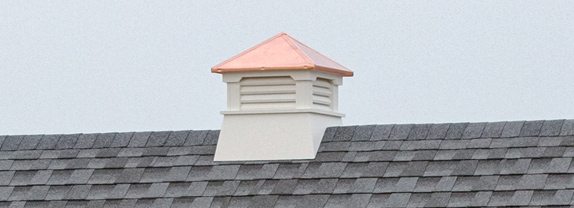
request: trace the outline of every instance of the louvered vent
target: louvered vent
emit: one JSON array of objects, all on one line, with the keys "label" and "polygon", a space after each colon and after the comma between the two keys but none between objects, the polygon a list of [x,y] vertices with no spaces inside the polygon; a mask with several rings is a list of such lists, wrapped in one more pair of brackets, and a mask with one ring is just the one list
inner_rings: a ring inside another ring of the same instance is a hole
[{"label": "louvered vent", "polygon": [[290,77],[286,76],[284,77],[267,77],[243,78],[240,82],[240,99],[241,109],[245,110],[266,109],[291,108],[295,108],[296,98],[295,94],[296,92],[295,81]]},{"label": "louvered vent", "polygon": [[317,79],[313,84],[313,103],[314,107],[321,109],[330,110],[332,109],[332,85],[331,81],[327,80],[328,79],[317,78]]}]

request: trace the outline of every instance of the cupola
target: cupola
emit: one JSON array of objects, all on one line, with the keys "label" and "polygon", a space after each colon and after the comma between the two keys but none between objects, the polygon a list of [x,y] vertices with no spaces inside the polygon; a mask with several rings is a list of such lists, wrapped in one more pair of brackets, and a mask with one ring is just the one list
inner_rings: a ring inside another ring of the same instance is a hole
[{"label": "cupola", "polygon": [[222,74],[223,80],[227,85],[227,109],[222,112],[224,118],[214,158],[217,161],[272,160],[314,159],[326,127],[341,125],[341,120],[344,115],[338,112],[338,89],[342,84],[342,77],[353,76],[353,72],[284,33],[281,33],[213,67],[211,72]]}]

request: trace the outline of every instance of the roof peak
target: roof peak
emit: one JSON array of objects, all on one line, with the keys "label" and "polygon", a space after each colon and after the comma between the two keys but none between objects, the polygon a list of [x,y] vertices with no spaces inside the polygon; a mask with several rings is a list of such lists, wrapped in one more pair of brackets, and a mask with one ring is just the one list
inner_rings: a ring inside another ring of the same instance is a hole
[{"label": "roof peak", "polygon": [[241,72],[256,71],[298,70],[315,70],[343,76],[352,76],[353,72],[350,70],[295,39],[286,33],[282,32],[264,41],[211,68],[213,73]]}]

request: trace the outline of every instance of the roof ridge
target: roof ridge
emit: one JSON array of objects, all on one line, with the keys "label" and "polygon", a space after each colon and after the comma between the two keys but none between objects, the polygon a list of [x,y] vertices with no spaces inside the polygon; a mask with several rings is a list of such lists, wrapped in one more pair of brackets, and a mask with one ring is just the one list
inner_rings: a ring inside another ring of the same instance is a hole
[{"label": "roof ridge", "polygon": [[296,44],[298,41],[291,37],[287,34],[283,34],[283,38],[289,45],[293,47],[294,51],[300,56],[307,61],[311,68],[313,68],[315,65],[314,61]]},{"label": "roof ridge", "polygon": [[[305,44],[301,42],[296,39],[293,38],[292,40],[298,45],[297,47],[301,49],[301,52],[305,54],[308,58],[309,56],[310,55],[306,53],[305,50],[302,49],[298,46],[300,45],[306,48],[307,49],[311,50],[313,52],[318,54],[324,58],[325,58],[334,63],[344,68],[345,70],[350,71],[345,67],[327,56],[310,47]],[[317,65],[317,64],[313,62],[315,66],[328,67],[328,66]]]},{"label": "roof ridge", "polygon": [[284,35],[286,35],[286,33],[282,32],[278,34],[277,34],[270,38],[269,38],[266,40],[247,49],[246,49],[238,54],[237,54],[218,64],[212,67],[212,72],[215,72],[217,68],[228,63],[241,56],[248,53],[261,46],[271,41]]},{"label": "roof ridge", "polygon": [[[507,121],[485,122],[435,123],[409,124],[386,124],[352,125],[330,127],[326,129],[322,142],[337,142],[411,140],[464,140],[480,138],[504,138],[527,137],[555,137],[574,136],[574,119],[559,119],[554,120]],[[123,148],[136,147],[141,148],[156,147],[212,146],[217,144],[219,130],[177,130],[175,131],[158,131],[124,132],[57,134],[9,135],[0,135],[0,151],[33,150],[93,149],[114,147]],[[153,137],[154,142],[147,142]]]}]

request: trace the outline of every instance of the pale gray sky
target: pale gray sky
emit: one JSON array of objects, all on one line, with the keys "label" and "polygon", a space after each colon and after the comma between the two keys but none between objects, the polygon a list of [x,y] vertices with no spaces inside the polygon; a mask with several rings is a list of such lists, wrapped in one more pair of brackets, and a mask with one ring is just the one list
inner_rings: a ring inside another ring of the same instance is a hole
[{"label": "pale gray sky", "polygon": [[345,80],[340,93],[341,112],[346,113],[345,124],[409,123],[574,118],[574,1],[251,1],[107,1],[101,0],[79,1],[29,1],[5,0],[0,2],[0,134],[20,134],[201,129],[218,129],[222,118],[219,112],[225,108],[225,87],[218,74],[210,74],[210,67],[280,32],[285,32],[354,71],[356,76]]}]

